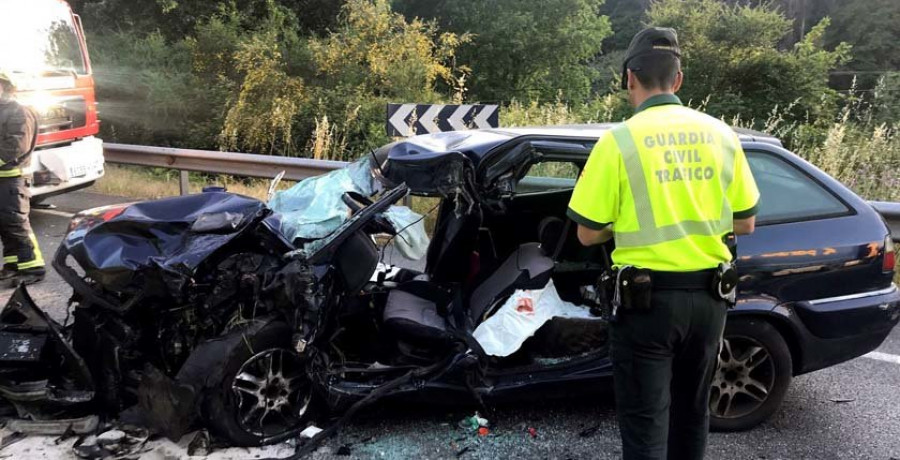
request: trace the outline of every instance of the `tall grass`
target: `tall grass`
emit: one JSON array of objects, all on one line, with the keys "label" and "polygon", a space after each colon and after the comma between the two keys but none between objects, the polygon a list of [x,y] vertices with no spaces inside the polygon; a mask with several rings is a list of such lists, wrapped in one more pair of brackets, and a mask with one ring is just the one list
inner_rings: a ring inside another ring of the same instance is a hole
[{"label": "tall grass", "polygon": [[788,141],[795,152],[849,187],[862,197],[871,200],[900,201],[900,119],[897,115],[895,97],[889,92],[884,92],[885,79],[881,79],[871,98],[863,98],[853,93],[832,124],[822,125],[783,122],[775,112],[770,119],[775,119],[773,133]]},{"label": "tall grass", "polygon": [[[131,198],[142,200],[176,196],[180,194],[179,181],[179,173],[171,169],[164,172],[156,171],[141,167],[114,165],[106,164],[106,174],[88,190],[101,194]],[[190,173],[190,193],[197,193],[207,186],[225,186],[228,191],[259,199],[266,200],[270,181],[263,179],[248,179],[222,175],[214,176],[197,173]],[[290,181],[283,181],[279,184],[278,189],[285,189],[294,184]]]},{"label": "tall grass", "polygon": [[834,123],[827,131],[824,142],[818,145],[805,146],[798,153],[820,168],[852,189],[862,197],[872,200],[895,201],[900,200],[900,122],[893,125],[885,123],[868,126],[855,123],[845,118]]}]

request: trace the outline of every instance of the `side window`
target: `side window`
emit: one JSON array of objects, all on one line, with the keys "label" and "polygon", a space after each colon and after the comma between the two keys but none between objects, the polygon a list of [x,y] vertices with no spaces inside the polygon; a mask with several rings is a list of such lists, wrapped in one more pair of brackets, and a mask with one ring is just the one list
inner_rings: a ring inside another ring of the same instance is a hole
[{"label": "side window", "polygon": [[821,185],[802,172],[796,167],[773,155],[760,152],[748,151],[746,153],[749,165],[761,194],[757,218],[758,224],[807,220],[817,218],[845,214],[850,212],[846,205]]},{"label": "side window", "polygon": [[581,168],[578,164],[570,161],[554,160],[549,160],[532,164],[529,168],[524,177],[520,179],[516,186],[516,194],[523,194],[548,192],[573,189]]}]

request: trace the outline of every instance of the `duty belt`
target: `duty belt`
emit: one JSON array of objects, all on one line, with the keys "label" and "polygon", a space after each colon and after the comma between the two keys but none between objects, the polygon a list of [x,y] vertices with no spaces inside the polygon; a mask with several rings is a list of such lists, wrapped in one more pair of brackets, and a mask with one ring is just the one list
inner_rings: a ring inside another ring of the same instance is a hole
[{"label": "duty belt", "polygon": [[713,285],[716,274],[716,269],[687,272],[650,271],[650,275],[652,282],[652,286],[654,290],[709,290]]}]

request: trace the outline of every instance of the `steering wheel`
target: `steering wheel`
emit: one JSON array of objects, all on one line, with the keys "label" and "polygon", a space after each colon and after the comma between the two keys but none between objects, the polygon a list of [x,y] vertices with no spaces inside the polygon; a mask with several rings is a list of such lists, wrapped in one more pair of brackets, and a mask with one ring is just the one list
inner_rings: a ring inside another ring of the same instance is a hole
[{"label": "steering wheel", "polygon": [[355,191],[347,191],[342,194],[342,201],[350,208],[352,213],[354,214],[364,208],[373,204],[373,202],[367,197]]},{"label": "steering wheel", "polygon": [[364,207],[355,213],[334,232],[320,248],[310,255],[308,259],[313,265],[325,263],[338,247],[342,243],[352,234],[358,230],[363,229],[368,229],[368,225],[372,222],[374,217],[379,216],[393,204],[398,201],[406,195],[409,189],[405,184],[402,184],[385,193],[375,202],[368,206]]},{"label": "steering wheel", "polygon": [[[374,204],[369,198],[355,191],[349,191],[342,194],[342,201],[351,209],[351,215],[355,215],[364,209]],[[385,233],[392,235],[396,235],[396,230],[389,220],[379,212],[364,226],[365,231],[370,234]]]}]

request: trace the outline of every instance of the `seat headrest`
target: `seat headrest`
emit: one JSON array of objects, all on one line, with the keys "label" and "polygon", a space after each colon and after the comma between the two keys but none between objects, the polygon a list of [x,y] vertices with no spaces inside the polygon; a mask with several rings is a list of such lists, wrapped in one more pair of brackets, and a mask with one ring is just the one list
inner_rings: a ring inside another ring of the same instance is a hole
[{"label": "seat headrest", "polygon": [[538,240],[546,254],[551,255],[556,252],[556,247],[560,242],[562,238],[562,234],[565,230],[565,222],[559,218],[552,215],[541,220],[538,227]]}]

